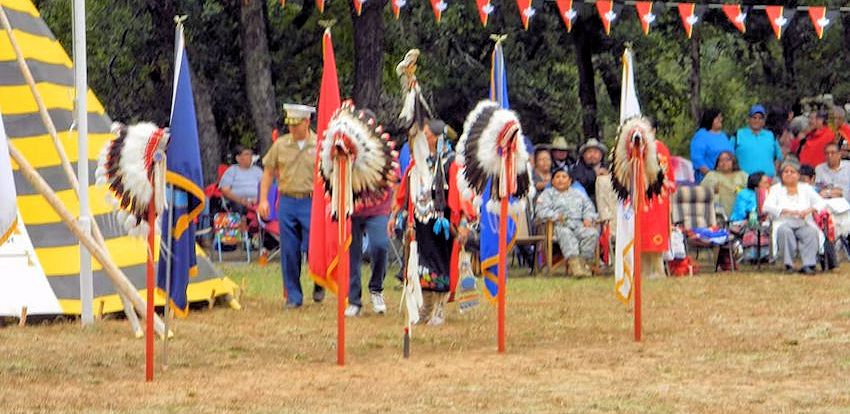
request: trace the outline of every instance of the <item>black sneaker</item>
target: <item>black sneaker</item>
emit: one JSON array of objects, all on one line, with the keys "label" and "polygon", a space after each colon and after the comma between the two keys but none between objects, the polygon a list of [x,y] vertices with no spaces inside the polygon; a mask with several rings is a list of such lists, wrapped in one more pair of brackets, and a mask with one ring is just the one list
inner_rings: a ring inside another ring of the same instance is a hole
[{"label": "black sneaker", "polygon": [[320,303],[324,300],[325,296],[325,290],[319,286],[315,286],[312,297],[315,303]]},{"label": "black sneaker", "polygon": [[800,271],[802,274],[807,275],[813,275],[816,273],[814,267],[810,266],[804,266]]},{"label": "black sneaker", "polygon": [[788,274],[796,273],[794,269],[791,265],[785,265],[785,272]]}]

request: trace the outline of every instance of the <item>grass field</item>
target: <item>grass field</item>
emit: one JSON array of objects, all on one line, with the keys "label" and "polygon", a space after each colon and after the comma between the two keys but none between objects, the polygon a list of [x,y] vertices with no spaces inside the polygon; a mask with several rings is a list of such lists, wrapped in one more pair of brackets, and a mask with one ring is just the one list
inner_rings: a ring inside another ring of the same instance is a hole
[{"label": "grass field", "polygon": [[169,370],[158,370],[155,384],[144,384],[144,342],[131,336],[125,320],[106,320],[85,331],[75,322],[0,328],[0,412],[56,411],[61,412],[375,412],[412,412],[701,413],[850,412],[850,266],[845,264],[839,271],[815,277],[738,273],[644,282],[644,342],[632,342],[631,313],[614,298],[612,278],[575,279],[514,277],[508,284],[508,354],[499,356],[495,350],[495,309],[484,304],[470,314],[460,315],[451,306],[447,326],[415,328],[410,360],[401,359],[402,318],[397,309],[399,295],[394,279],[385,282],[390,313],[382,317],[370,313],[348,322],[348,366],[335,367],[335,298],[294,311],[283,311],[278,266],[223,265],[223,270],[238,283],[245,281],[242,312],[223,307],[194,311],[189,319],[176,321],[177,336],[168,345]]}]

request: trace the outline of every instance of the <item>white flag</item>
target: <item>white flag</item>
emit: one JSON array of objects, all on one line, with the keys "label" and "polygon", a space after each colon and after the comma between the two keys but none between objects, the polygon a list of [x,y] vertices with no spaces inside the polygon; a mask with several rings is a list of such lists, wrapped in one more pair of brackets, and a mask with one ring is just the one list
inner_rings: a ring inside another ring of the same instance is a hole
[{"label": "white flag", "polygon": [[[634,271],[635,233],[634,235],[635,214],[631,200],[626,201],[618,200],[617,211],[617,222],[615,246],[615,288],[618,298],[628,305],[631,296]],[[621,95],[620,124],[632,117],[641,115],[634,78],[632,53],[630,48],[626,48],[623,54],[623,71]]]},{"label": "white flag", "polygon": [[6,135],[2,120],[2,116],[0,116],[0,244],[2,244],[10,237],[16,226],[17,219],[16,194],[9,153]]}]

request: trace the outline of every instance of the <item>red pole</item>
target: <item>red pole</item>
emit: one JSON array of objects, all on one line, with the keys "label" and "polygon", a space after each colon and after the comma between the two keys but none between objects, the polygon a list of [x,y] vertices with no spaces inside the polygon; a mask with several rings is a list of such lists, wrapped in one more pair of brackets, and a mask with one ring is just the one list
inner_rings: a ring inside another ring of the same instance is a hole
[{"label": "red pole", "polygon": [[337,269],[337,311],[338,325],[337,362],[339,366],[344,366],[345,362],[345,319],[344,310],[346,302],[349,279],[349,255],[345,252],[346,236],[346,212],[345,207],[346,195],[346,161],[344,157],[339,157],[337,167],[339,171],[339,183],[338,190],[341,195],[338,199],[337,214],[339,230],[338,232],[339,248],[339,256],[340,258]]},{"label": "red pole", "polygon": [[149,225],[148,240],[148,250],[146,280],[147,297],[146,316],[146,341],[145,345],[146,355],[146,382],[153,382],[154,372],[154,292],[155,288],[154,271],[154,260],[153,256],[155,237],[155,222],[156,214],[154,201],[152,197],[148,210],[148,221]]},{"label": "red pole", "polygon": [[635,176],[635,192],[633,201],[634,215],[635,219],[634,240],[635,245],[634,252],[634,287],[635,291],[634,298],[634,340],[640,343],[642,335],[641,274],[641,221],[640,219],[643,206],[644,190],[643,167],[639,154]]},{"label": "red pole", "polygon": [[505,329],[506,307],[506,267],[507,233],[508,209],[509,198],[506,196],[501,199],[500,212],[498,260],[498,276],[499,280],[498,295],[498,353],[506,353],[506,338]]}]

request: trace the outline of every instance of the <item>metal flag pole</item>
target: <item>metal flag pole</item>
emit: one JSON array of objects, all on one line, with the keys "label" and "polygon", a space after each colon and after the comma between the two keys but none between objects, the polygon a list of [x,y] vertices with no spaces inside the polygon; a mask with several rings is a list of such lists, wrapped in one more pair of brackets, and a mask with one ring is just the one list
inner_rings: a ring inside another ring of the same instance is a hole
[{"label": "metal flag pole", "polygon": [[[166,294],[163,318],[165,326],[165,334],[163,338],[163,353],[162,366],[163,370],[168,369],[168,354],[167,347],[170,330],[169,329],[170,314],[171,282],[171,277],[173,261],[173,254],[172,249],[173,245],[172,238],[172,227],[175,203],[175,186],[168,184],[169,201],[166,207],[168,210],[168,219],[165,232],[166,248],[164,252],[166,260]],[[163,260],[163,252],[161,251],[159,260]]]},{"label": "metal flag pole", "polygon": [[[87,77],[85,15],[85,0],[73,0],[73,41],[75,92],[75,103],[78,137],[78,151],[77,174],[79,182],[78,196],[79,200],[79,224],[85,234],[91,235],[91,218],[89,214],[89,201],[88,192],[89,184],[88,143],[87,94]],[[94,323],[93,307],[93,280],[90,253],[81,242],[79,246],[80,266],[80,292],[82,325],[87,326]]]}]

